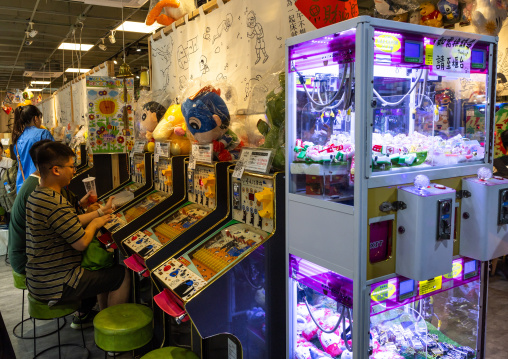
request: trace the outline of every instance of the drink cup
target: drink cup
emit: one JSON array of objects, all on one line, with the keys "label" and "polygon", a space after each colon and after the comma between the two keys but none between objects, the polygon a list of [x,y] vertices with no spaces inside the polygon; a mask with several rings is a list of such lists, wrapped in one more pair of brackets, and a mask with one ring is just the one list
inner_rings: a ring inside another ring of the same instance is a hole
[{"label": "drink cup", "polygon": [[96,190],[95,177],[88,177],[84,179],[83,180],[86,192],[91,192],[90,196],[88,198],[88,203],[91,204],[95,203],[98,199]]}]

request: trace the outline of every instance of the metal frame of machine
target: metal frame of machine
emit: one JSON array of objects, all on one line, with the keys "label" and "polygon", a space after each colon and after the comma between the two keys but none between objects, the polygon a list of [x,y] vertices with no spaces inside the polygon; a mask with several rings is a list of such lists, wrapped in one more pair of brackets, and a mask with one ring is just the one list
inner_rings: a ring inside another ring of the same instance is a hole
[{"label": "metal frame of machine", "polygon": [[[310,198],[291,193],[292,183],[290,167],[293,157],[292,146],[296,137],[295,123],[289,119],[296,118],[296,100],[290,91],[296,87],[297,74],[288,74],[286,81],[286,146],[287,150],[286,165],[286,274],[291,270],[288,260],[290,253],[351,279],[353,283],[353,316],[354,320],[352,348],[356,359],[368,358],[371,294],[371,285],[396,276],[394,260],[391,267],[380,270],[380,275],[374,274],[368,260],[369,244],[369,220],[384,214],[372,208],[374,190],[383,187],[400,185],[412,182],[418,174],[424,174],[432,181],[440,180],[450,187],[461,187],[461,177],[475,175],[481,167],[492,168],[493,124],[495,104],[495,62],[497,47],[497,38],[475,34],[479,41],[489,43],[487,102],[485,111],[486,127],[485,157],[482,163],[460,164],[447,168],[417,168],[397,173],[373,174],[371,160],[373,115],[374,43],[374,29],[379,28],[399,31],[425,33],[436,36],[449,35],[465,36],[464,33],[361,16],[286,40],[286,72],[289,68],[289,50],[290,46],[347,30],[356,28],[355,41],[355,144],[354,206]],[[484,357],[486,295],[488,280],[488,262],[483,262],[481,266],[481,292],[478,343],[478,358]],[[295,309],[290,306],[287,313],[288,333],[286,345],[289,349],[287,357],[292,358],[292,340],[293,324],[290,320]],[[288,303],[292,300],[295,289],[289,280],[287,290]],[[456,243],[454,255],[458,254],[458,243]]]}]

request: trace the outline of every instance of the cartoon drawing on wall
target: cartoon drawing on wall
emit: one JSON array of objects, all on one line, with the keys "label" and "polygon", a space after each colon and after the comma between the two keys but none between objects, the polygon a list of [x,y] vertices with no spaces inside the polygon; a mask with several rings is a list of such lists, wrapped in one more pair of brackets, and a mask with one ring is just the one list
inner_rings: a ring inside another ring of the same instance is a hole
[{"label": "cartoon drawing on wall", "polygon": [[269,57],[265,50],[265,46],[263,28],[261,24],[257,22],[256,18],[256,14],[251,10],[247,15],[247,26],[252,29],[252,32],[247,32],[247,36],[250,38],[255,38],[256,42],[255,46],[257,59],[256,59],[255,64],[258,64],[261,58],[260,53],[262,52],[264,56],[263,63],[267,61]]},{"label": "cartoon drawing on wall", "polygon": [[159,47],[152,47],[153,51],[152,52],[154,58],[156,58],[160,55],[164,60],[167,65],[171,65],[173,46],[173,42],[172,38],[168,36],[168,38],[169,42]]},{"label": "cartoon drawing on wall", "polygon": [[179,89],[182,90],[184,89],[187,82],[187,80],[186,76],[183,75],[179,77]]},{"label": "cartoon drawing on wall", "polygon": [[185,70],[189,69],[189,55],[190,55],[198,51],[197,40],[197,36],[193,38],[192,38],[187,41],[187,47],[185,48],[181,45],[178,47],[177,52],[177,59],[179,67]]},{"label": "cartoon drawing on wall", "polygon": [[171,74],[170,67],[171,69],[171,64],[167,64],[169,65],[165,68],[161,68],[162,78],[164,78],[164,83],[163,88],[167,88],[167,87],[170,83]]},{"label": "cartoon drawing on wall", "polygon": [[216,53],[220,53],[220,47],[216,47],[214,52]]},{"label": "cartoon drawing on wall", "polygon": [[219,73],[216,78],[217,81],[224,80],[225,80],[228,78],[222,74],[224,73]]},{"label": "cartoon drawing on wall", "polygon": [[210,70],[207,64],[207,59],[203,54],[200,59],[200,64],[199,62],[200,70],[204,76],[209,70]]},{"label": "cartoon drawing on wall", "polygon": [[178,64],[181,69],[187,70],[189,66],[188,62],[188,57],[186,52],[182,45],[180,45],[177,50],[177,58]]},{"label": "cartoon drawing on wall", "polygon": [[259,82],[262,78],[262,76],[260,75],[256,75],[256,77],[249,80],[248,81],[246,77],[244,80],[245,84],[245,96],[244,100],[246,100],[248,99],[250,95],[252,90],[257,82]]},{"label": "cartoon drawing on wall", "polygon": [[211,38],[210,31],[211,33],[211,28],[208,26],[207,26],[205,31],[207,31],[203,34],[203,38],[206,40],[210,40]]},{"label": "cartoon drawing on wall", "polygon": [[233,18],[231,13],[228,13],[225,18],[219,25],[217,29],[217,33],[213,36],[212,44],[219,38],[222,36],[222,31],[228,32],[233,22]]}]

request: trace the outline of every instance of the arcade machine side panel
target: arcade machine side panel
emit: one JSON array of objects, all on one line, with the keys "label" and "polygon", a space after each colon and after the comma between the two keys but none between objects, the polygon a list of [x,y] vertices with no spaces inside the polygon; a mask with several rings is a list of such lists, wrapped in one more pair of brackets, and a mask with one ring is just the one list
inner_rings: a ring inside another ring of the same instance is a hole
[{"label": "arcade machine side panel", "polygon": [[[237,345],[238,358],[252,359],[257,358],[283,358],[286,354],[284,339],[286,331],[285,310],[285,298],[280,294],[285,286],[284,256],[285,250],[285,221],[273,221],[273,234],[261,245],[212,282],[202,291],[186,303],[185,307],[199,334],[203,338],[209,338],[226,333],[232,335],[238,339],[240,346]],[[275,219],[279,218],[283,219],[285,211],[284,200],[284,174],[275,174]],[[212,357],[206,346],[203,358]],[[244,216],[240,212],[240,218]],[[233,197],[233,208],[235,201]],[[246,222],[251,223],[248,218]]]}]

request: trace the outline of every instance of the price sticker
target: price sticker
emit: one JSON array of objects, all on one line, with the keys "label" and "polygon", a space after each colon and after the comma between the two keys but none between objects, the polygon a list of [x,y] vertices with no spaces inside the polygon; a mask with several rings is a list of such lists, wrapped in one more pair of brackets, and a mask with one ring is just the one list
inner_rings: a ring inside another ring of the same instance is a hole
[{"label": "price sticker", "polygon": [[167,157],[169,157],[170,151],[170,143],[159,143],[159,152],[160,156]]},{"label": "price sticker", "polygon": [[207,163],[211,164],[213,159],[213,144],[207,144],[205,145],[193,145],[193,152],[195,159],[196,157],[196,162],[200,162]]},{"label": "price sticker", "polygon": [[442,287],[442,276],[439,276],[432,279],[424,281],[420,281],[419,284],[419,296],[423,295],[436,291],[440,290]]},{"label": "price sticker", "polygon": [[159,157],[160,157],[159,153],[155,153],[154,156],[154,163],[158,163],[159,161]]},{"label": "price sticker", "polygon": [[135,153],[143,153],[143,152],[145,145],[145,141],[136,141],[134,146],[133,151]]},{"label": "price sticker", "polygon": [[246,170],[261,173],[268,173],[270,169],[271,164],[273,157],[272,155],[274,150],[270,149],[252,149],[248,160],[246,163]]},{"label": "price sticker", "polygon": [[234,169],[233,173],[233,177],[236,178],[241,178],[245,169],[246,164],[250,161],[250,157],[252,152],[252,150],[244,148],[241,151],[240,159],[237,162]]},{"label": "price sticker", "polygon": [[193,171],[195,169],[196,163],[196,158],[195,154],[196,154],[198,150],[198,146],[197,144],[193,144],[192,147],[191,152],[189,156],[189,162],[188,169],[189,171]]}]

